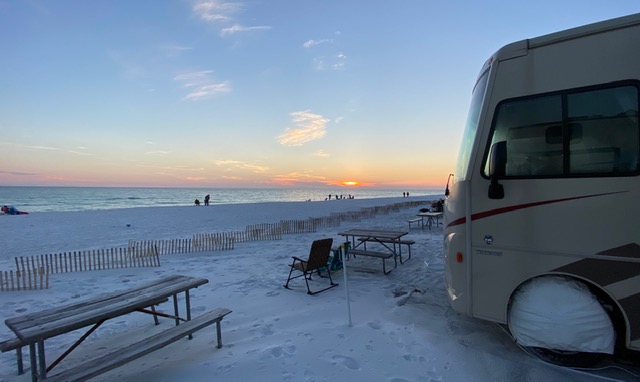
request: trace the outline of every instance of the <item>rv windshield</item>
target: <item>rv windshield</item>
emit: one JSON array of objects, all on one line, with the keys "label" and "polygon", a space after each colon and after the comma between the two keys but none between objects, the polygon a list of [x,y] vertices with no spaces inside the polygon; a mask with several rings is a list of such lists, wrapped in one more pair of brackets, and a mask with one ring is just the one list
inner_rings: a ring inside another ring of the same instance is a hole
[{"label": "rv windshield", "polygon": [[473,91],[469,112],[468,112],[466,124],[458,156],[456,169],[455,173],[458,180],[464,180],[466,177],[473,144],[476,136],[480,113],[481,107],[485,96],[489,72],[488,68],[479,78]]}]

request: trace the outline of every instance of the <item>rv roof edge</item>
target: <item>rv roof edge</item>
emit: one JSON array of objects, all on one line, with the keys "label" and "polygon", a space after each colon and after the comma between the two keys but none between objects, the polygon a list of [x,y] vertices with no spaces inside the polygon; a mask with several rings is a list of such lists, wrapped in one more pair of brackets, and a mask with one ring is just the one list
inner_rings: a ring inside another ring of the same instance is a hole
[{"label": "rv roof edge", "polygon": [[604,33],[613,30],[625,28],[640,24],[640,13],[602,21],[552,33],[545,35],[529,39],[529,48],[534,48],[557,43],[564,41],[582,37],[595,34]]}]

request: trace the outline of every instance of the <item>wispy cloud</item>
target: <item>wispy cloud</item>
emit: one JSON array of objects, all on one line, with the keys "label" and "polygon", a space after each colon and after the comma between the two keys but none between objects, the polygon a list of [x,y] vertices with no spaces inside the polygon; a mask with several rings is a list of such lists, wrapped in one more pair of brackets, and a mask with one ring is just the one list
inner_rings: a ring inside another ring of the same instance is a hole
[{"label": "wispy cloud", "polygon": [[197,100],[203,99],[217,94],[230,92],[230,87],[228,81],[225,82],[214,84],[199,85],[194,88],[195,89],[185,96],[186,99]]},{"label": "wispy cloud", "polygon": [[53,151],[61,150],[58,148],[49,146],[31,145],[18,145],[21,146],[24,148],[36,150]]},{"label": "wispy cloud", "polygon": [[328,69],[335,70],[341,70],[345,69],[346,65],[346,61],[347,59],[346,55],[342,53],[338,53],[338,54],[332,57],[326,58],[322,56],[314,58],[314,66],[316,70],[323,71]]},{"label": "wispy cloud", "polygon": [[180,55],[185,52],[187,52],[193,50],[193,48],[189,46],[180,45],[174,44],[167,44],[159,46],[159,50],[167,57],[175,57]]},{"label": "wispy cloud", "polygon": [[231,87],[229,81],[215,82],[211,75],[214,72],[210,70],[204,70],[206,71],[201,71],[185,73],[175,76],[174,80],[181,82],[183,87],[191,90],[184,98],[188,100],[198,100],[205,99],[218,94],[231,92]]},{"label": "wispy cloud", "polygon": [[92,154],[83,151],[69,150],[68,152],[75,155],[85,156],[89,156]]},{"label": "wispy cloud", "polygon": [[280,184],[308,183],[327,183],[326,177],[315,175],[310,171],[305,171],[303,172],[293,172],[285,174],[278,175],[273,178],[274,182]]},{"label": "wispy cloud", "polygon": [[335,61],[332,66],[333,69],[335,70],[339,70],[344,69],[346,62],[347,57],[343,53],[339,53],[336,57]]},{"label": "wispy cloud", "polygon": [[13,143],[6,143],[0,145],[8,147],[13,147],[19,149],[33,150],[40,151],[49,151],[64,152],[76,155],[82,155],[87,156],[91,154],[86,151],[86,147],[79,146],[74,149],[68,149],[56,147],[39,145],[28,145]]},{"label": "wispy cloud", "polygon": [[193,7],[193,12],[204,21],[212,22],[228,21],[232,14],[242,9],[242,5],[238,3],[225,2],[214,0],[200,0],[195,3]]},{"label": "wispy cloud", "polygon": [[307,48],[311,48],[317,45],[328,43],[330,43],[334,40],[329,39],[313,40],[314,39],[306,41],[303,45],[303,47]]},{"label": "wispy cloud", "polygon": [[247,32],[267,30],[271,29],[271,27],[269,26],[243,26],[238,24],[234,24],[233,26],[227,28],[223,28],[220,32],[220,35],[223,36],[239,33],[243,32]]},{"label": "wispy cloud", "polygon": [[347,56],[341,52],[336,53],[334,43],[339,43],[341,32],[337,31],[335,34],[335,38],[327,38],[314,40],[313,38],[303,43],[303,47],[307,49],[315,48],[321,45],[329,45],[325,48],[320,50],[323,55],[314,56],[313,63],[315,69],[321,71],[330,69],[333,70],[341,70],[345,68]]},{"label": "wispy cloud", "polygon": [[326,158],[331,156],[331,155],[327,153],[322,150],[319,150],[315,152],[314,155],[315,156],[322,158]]},{"label": "wispy cloud", "polygon": [[205,168],[201,167],[195,167],[183,165],[158,165],[139,163],[141,164],[136,164],[136,167],[154,169],[158,175],[179,176],[176,174],[180,174],[188,172],[191,173],[201,173],[205,172]]},{"label": "wispy cloud", "polygon": [[243,10],[244,5],[240,3],[217,1],[219,0],[198,0],[193,7],[193,12],[201,19],[207,22],[216,24],[220,26],[220,36],[224,37],[240,33],[252,32],[270,30],[272,26],[246,26],[239,23],[234,15]]},{"label": "wispy cloud", "polygon": [[4,174],[16,176],[29,176],[40,175],[37,173],[32,173],[13,171],[4,171],[0,170],[0,174]]},{"label": "wispy cloud", "polygon": [[269,168],[265,166],[250,163],[234,160],[216,160],[214,163],[218,166],[227,168],[225,170],[239,169],[244,170],[248,170],[254,173],[265,173],[269,171]]},{"label": "wispy cloud", "polygon": [[299,146],[311,141],[322,138],[326,135],[326,125],[330,120],[320,115],[312,113],[308,111],[300,111],[291,113],[292,121],[296,127],[294,128],[287,128],[278,138],[279,143],[283,145],[294,146]]}]

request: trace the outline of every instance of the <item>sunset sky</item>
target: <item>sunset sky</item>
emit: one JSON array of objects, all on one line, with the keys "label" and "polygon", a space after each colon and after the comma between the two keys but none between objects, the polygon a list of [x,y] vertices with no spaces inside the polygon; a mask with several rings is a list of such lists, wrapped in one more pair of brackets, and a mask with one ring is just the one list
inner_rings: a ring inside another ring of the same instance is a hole
[{"label": "sunset sky", "polygon": [[350,182],[380,188],[440,188],[453,170],[472,88],[482,64],[493,52],[510,42],[640,11],[639,2],[626,0],[509,1],[353,0],[257,0],[235,1],[191,0],[0,0],[0,185],[211,187],[319,187]]}]

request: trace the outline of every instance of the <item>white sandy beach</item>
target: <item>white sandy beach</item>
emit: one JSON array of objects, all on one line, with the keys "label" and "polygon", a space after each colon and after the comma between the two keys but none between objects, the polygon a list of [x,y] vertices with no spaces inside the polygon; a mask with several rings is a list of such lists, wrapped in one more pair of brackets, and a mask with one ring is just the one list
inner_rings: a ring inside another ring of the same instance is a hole
[{"label": "white sandy beach", "polygon": [[[94,379],[98,381],[527,381],[598,381],[602,378],[543,363],[522,351],[498,325],[457,315],[450,307],[444,289],[442,250],[442,226],[430,230],[413,227],[407,237],[416,241],[411,259],[386,276],[382,274],[380,260],[360,258],[349,261],[348,274],[353,325],[349,327],[342,271],[333,272],[334,279],[340,286],[313,296],[307,295],[303,279],[292,280],[291,291],[283,288],[292,255],[306,257],[312,240],[331,236],[337,245],[345,240],[336,233],[352,228],[374,228],[392,230],[409,230],[407,219],[414,217],[418,208],[413,207],[359,221],[344,222],[338,227],[321,227],[317,232],[285,235],[279,240],[238,243],[233,250],[160,256],[162,266],[54,274],[47,290],[0,292],[0,319],[4,319],[88,298],[100,293],[129,287],[169,275],[180,274],[207,278],[210,282],[193,291],[191,303],[194,316],[217,307],[225,307],[234,311],[222,321],[223,348],[215,348],[215,328],[211,326],[197,332],[192,340],[184,339]],[[329,216],[331,212],[355,211],[364,207],[381,206],[408,200],[403,198],[291,203],[270,203],[189,207],[142,208],[89,212],[36,213],[28,215],[0,217],[4,243],[0,250],[0,270],[14,269],[14,257],[124,246],[131,240],[169,239],[190,237],[193,233],[209,233],[242,230],[249,224],[275,223],[281,220]],[[58,366],[59,370],[108,352],[172,326],[172,320],[165,319],[156,327],[148,315],[134,313],[106,322]],[[31,374],[17,375],[14,351],[0,354],[0,381],[29,381]],[[46,343],[48,360],[53,360],[82,334],[74,332],[49,339]],[[4,324],[0,328],[0,341],[11,338],[12,332]]]}]

